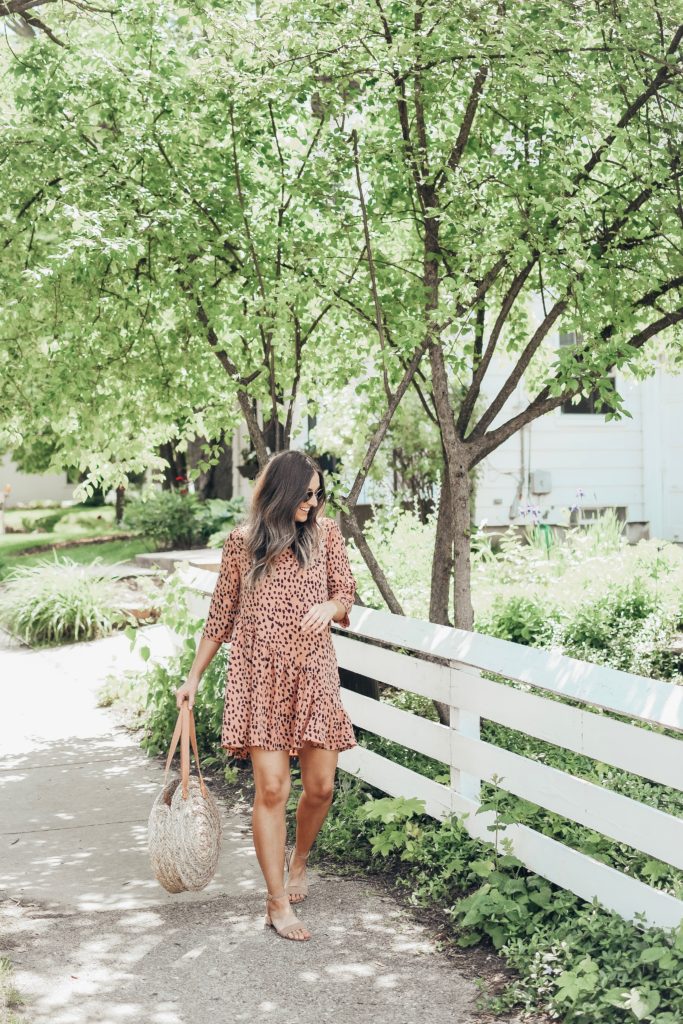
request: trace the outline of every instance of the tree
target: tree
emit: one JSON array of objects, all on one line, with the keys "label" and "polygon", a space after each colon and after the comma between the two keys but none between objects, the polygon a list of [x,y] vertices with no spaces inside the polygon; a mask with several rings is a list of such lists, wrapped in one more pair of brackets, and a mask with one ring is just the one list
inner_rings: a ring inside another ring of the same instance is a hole
[{"label": "tree", "polygon": [[199,435],[217,439],[243,419],[261,464],[270,451],[289,446],[296,403],[301,393],[320,395],[332,379],[356,372],[358,362],[341,321],[334,324],[335,334],[347,342],[342,353],[329,331],[307,356],[333,306],[299,267],[317,267],[322,213],[335,202],[335,180],[320,164],[324,123],[295,74],[271,93],[264,87],[257,27],[234,9],[190,16],[169,5],[129,6],[115,34],[84,15],[66,53],[39,37],[8,65],[15,85],[0,154],[12,184],[5,198],[4,272],[7,304],[3,333],[3,379],[0,409],[7,439],[20,439],[23,423],[40,432],[49,422],[62,439],[56,459],[88,465],[94,479],[116,486],[144,463],[163,468],[156,449],[172,440],[178,449]]},{"label": "tree", "polygon": [[[364,247],[365,274],[338,295],[377,334],[384,357],[377,393],[393,359],[404,360],[407,336],[424,342],[430,369],[413,381],[439,423],[445,466],[440,565],[453,551],[455,624],[470,629],[470,502],[472,469],[521,427],[577,395],[597,389],[616,417],[624,412],[608,378],[615,367],[648,373],[647,347],[658,337],[680,353],[682,261],[681,146],[681,28],[675,3],[611,5],[537,1],[522,4],[443,2],[400,4],[359,0],[344,7],[322,0],[305,17],[300,5],[285,5],[292,41],[288,60],[313,66],[327,86],[326,103],[343,94],[349,131],[347,175],[355,178],[356,194],[349,200]],[[504,354],[512,363],[500,392],[484,400],[484,383],[493,358]],[[523,412],[505,417],[506,402],[525,378],[537,382],[535,394]],[[583,344],[556,352],[551,339],[560,324],[581,330]],[[544,316],[539,324],[530,323],[527,306],[533,293],[542,297]],[[454,404],[450,382],[454,377],[464,385],[463,401]],[[432,609],[447,607],[439,594]]]}]

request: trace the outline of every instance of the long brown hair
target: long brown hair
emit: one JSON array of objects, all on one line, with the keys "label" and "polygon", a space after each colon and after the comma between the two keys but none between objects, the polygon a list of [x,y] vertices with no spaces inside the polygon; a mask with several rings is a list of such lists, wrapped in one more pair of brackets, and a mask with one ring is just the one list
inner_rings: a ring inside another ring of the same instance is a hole
[{"label": "long brown hair", "polygon": [[[252,562],[245,578],[246,587],[254,587],[264,575],[270,572],[274,561],[282,552],[291,547],[301,567],[308,566],[320,549],[321,530],[318,519],[322,514],[326,498],[322,471],[317,461],[303,451],[288,450],[272,455],[257,477],[244,530],[245,545]],[[309,513],[306,521],[300,523],[295,520],[296,509],[305,499],[311,476],[315,471],[318,475],[322,495]]]}]

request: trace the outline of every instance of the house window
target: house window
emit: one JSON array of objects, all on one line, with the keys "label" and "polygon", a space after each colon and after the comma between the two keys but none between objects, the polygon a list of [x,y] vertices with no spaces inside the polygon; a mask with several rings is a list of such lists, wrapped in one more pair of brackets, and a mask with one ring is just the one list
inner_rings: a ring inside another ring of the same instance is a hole
[{"label": "house window", "polygon": [[[581,395],[578,402],[569,399],[560,406],[561,414],[603,415],[611,411],[610,406],[603,402],[598,389],[595,389],[586,395]],[[580,332],[572,331],[570,332],[561,332],[559,336],[559,343],[560,347],[572,346],[583,342],[583,337]],[[611,388],[615,387],[615,376],[610,374],[609,379]]]}]

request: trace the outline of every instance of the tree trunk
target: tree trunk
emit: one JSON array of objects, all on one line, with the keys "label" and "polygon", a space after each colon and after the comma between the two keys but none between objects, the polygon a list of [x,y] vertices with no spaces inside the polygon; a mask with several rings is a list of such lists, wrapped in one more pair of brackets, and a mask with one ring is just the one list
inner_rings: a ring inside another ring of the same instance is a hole
[{"label": "tree trunk", "polygon": [[[453,523],[450,490],[445,460],[441,472],[441,491],[432,564],[432,570],[429,618],[431,622],[451,626],[448,616],[450,585],[453,569]],[[433,704],[441,724],[450,725],[450,710],[448,704],[433,699]]]},{"label": "tree trunk", "polygon": [[177,451],[173,442],[168,441],[160,445],[158,450],[161,457],[165,459],[168,465],[163,469],[164,480],[162,485],[164,490],[173,490],[178,488],[178,476],[185,480],[187,471],[185,453]]},{"label": "tree trunk", "polygon": [[445,461],[441,469],[441,489],[437,519],[435,541],[432,564],[429,620],[434,623],[452,626],[448,614],[451,579],[453,570],[453,527],[451,513],[451,498]]},{"label": "tree trunk", "polygon": [[126,489],[124,485],[119,485],[116,489],[115,514],[115,521],[118,526],[122,521],[124,512],[125,494]]},{"label": "tree trunk", "polygon": [[474,618],[471,595],[471,550],[470,545],[471,515],[470,511],[471,479],[465,460],[451,461],[449,465],[449,481],[453,497],[454,588],[454,625],[459,629],[472,630]]},{"label": "tree trunk", "polygon": [[[207,470],[199,473],[194,480],[195,491],[201,500],[216,498],[227,500],[233,498],[233,490],[232,473],[233,469],[232,450],[232,440],[221,437],[221,449],[218,462]],[[202,445],[204,438],[196,438],[188,443],[187,454],[188,469],[191,473],[203,456]]]}]

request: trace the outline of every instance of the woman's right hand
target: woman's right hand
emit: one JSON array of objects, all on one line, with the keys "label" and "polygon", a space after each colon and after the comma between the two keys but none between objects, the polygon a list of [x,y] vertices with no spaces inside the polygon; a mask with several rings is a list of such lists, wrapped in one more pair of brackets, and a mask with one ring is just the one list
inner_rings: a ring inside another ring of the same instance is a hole
[{"label": "woman's right hand", "polygon": [[194,702],[199,683],[189,680],[177,689],[175,694],[178,710],[180,710],[184,700],[188,700],[189,704],[189,710],[193,709]]}]

